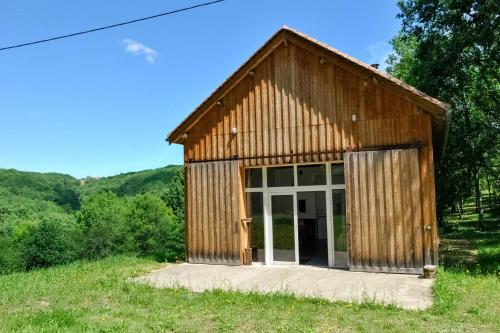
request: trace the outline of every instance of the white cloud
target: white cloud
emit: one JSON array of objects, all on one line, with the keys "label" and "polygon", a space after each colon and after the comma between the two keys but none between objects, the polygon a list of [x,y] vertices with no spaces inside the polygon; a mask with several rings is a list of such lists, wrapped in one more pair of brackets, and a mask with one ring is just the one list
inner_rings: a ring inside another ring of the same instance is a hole
[{"label": "white cloud", "polygon": [[147,47],[141,43],[140,43],[129,38],[125,38],[122,42],[125,51],[135,55],[143,55],[146,61],[151,64],[155,63],[156,59],[159,55],[159,53],[153,49],[148,47]]},{"label": "white cloud", "polygon": [[387,66],[386,61],[392,52],[392,48],[390,44],[386,42],[377,42],[369,45],[366,48],[370,56],[369,61],[370,64],[379,64],[379,70],[385,70]]}]

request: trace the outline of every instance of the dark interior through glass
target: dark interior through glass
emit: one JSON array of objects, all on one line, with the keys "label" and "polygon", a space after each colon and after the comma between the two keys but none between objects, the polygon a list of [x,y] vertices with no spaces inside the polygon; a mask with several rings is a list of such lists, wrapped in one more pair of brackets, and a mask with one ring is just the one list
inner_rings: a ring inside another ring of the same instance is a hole
[{"label": "dark interior through glass", "polygon": [[318,165],[302,165],[297,167],[298,179],[298,186],[319,185],[326,185],[326,164],[320,164]]},{"label": "dark interior through glass", "polygon": [[344,165],[342,164],[332,164],[331,166],[331,170],[332,184],[336,185],[337,184],[345,184],[344,173]]},{"label": "dark interior through glass", "polygon": [[298,225],[299,247],[299,263],[302,264],[324,266],[328,265],[327,227],[326,208],[326,196],[325,191],[309,191],[307,192],[297,192],[297,198],[300,208],[298,212]]},{"label": "dark interior through glass", "polygon": [[262,177],[262,168],[247,168],[249,169],[245,169],[245,187],[248,188],[259,188],[263,186]]},{"label": "dark interior through glass", "polygon": [[293,166],[287,166],[285,167],[272,167],[267,169],[267,187],[279,187],[294,186],[294,170]]}]

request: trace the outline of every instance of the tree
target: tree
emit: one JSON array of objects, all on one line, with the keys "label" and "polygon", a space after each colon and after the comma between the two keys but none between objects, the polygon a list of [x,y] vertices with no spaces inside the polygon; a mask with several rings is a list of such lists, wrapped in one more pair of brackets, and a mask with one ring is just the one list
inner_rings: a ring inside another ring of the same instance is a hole
[{"label": "tree", "polygon": [[134,248],[134,252],[144,256],[152,256],[159,261],[174,260],[175,257],[179,257],[183,256],[184,240],[182,225],[177,222],[171,208],[166,206],[161,199],[151,194],[145,194],[132,197],[128,205],[129,209],[127,216],[129,230],[130,234],[133,239]]},{"label": "tree", "polygon": [[85,236],[85,246],[84,255],[89,258],[104,257],[109,255],[118,253],[129,252],[131,244],[131,239],[127,232],[126,217],[126,207],[116,195],[110,192],[100,192],[89,195],[82,204],[78,217],[80,223]]},{"label": "tree", "polygon": [[401,12],[398,16],[402,21],[402,29],[392,41],[394,53],[389,59],[389,72],[429,94],[451,104],[451,122],[446,153],[436,172],[438,191],[437,196],[440,217],[445,207],[454,207],[465,197],[474,192],[481,225],[483,219],[481,195],[481,174],[489,172],[492,161],[498,159],[500,136],[500,66],[499,62],[500,20],[500,2],[493,0],[403,0],[398,3]]},{"label": "tree", "polygon": [[179,223],[184,223],[184,176],[182,168],[175,169],[175,173],[162,196],[162,198],[165,203],[167,207],[171,207]]},{"label": "tree", "polygon": [[80,233],[75,220],[71,215],[63,214],[48,214],[36,225],[31,227],[28,233],[22,243],[22,254],[26,268],[29,269],[43,267],[48,267],[71,262],[77,258],[79,254],[79,249]]}]

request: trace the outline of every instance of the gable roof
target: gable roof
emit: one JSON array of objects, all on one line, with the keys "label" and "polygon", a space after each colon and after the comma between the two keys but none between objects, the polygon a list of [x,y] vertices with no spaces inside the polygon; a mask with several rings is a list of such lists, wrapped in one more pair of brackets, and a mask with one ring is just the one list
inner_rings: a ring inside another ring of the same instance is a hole
[{"label": "gable roof", "polygon": [[278,47],[281,43],[290,41],[313,51],[322,53],[337,64],[346,67],[350,70],[364,75],[368,75],[385,84],[398,90],[430,113],[432,117],[433,132],[437,132],[437,145],[441,146],[439,150],[444,149],[446,138],[449,105],[438,100],[424,93],[396,78],[336,49],[313,38],[303,33],[285,26],[283,26],[243,64],[230,76],[206,99],[187,116],[173,131],[169,133],[166,140],[170,143],[177,143],[182,135],[198,122],[205,113],[243,78],[268,55]]}]

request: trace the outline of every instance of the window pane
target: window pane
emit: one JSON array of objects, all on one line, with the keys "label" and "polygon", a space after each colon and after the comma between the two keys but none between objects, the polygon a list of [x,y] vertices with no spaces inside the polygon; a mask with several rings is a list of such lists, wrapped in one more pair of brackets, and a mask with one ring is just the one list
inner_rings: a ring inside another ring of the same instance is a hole
[{"label": "window pane", "polygon": [[263,194],[260,192],[255,192],[253,193],[246,193],[246,209],[247,217],[252,218],[252,222],[250,223],[249,234],[249,240],[250,246],[252,250],[252,262],[265,262],[264,241],[264,225],[263,202]]},{"label": "window pane", "polygon": [[322,164],[320,165],[305,165],[297,167],[298,177],[298,185],[326,185],[326,165]]},{"label": "window pane", "polygon": [[262,187],[262,169],[260,168],[251,168],[245,170],[245,187],[248,188],[258,188]]},{"label": "window pane", "polygon": [[344,175],[344,168],[343,164],[332,164],[331,168],[332,184],[345,184]]},{"label": "window pane", "polygon": [[335,266],[347,266],[347,228],[346,230],[345,191],[342,189],[337,190],[335,188],[332,192],[332,213],[334,229],[334,244]]},{"label": "window pane", "polygon": [[271,200],[272,226],[273,240],[273,261],[295,261],[295,249],[294,226],[294,218],[293,195],[272,195]]},{"label": "window pane", "polygon": [[275,187],[294,186],[294,172],[293,167],[275,167],[267,169],[267,187]]}]

